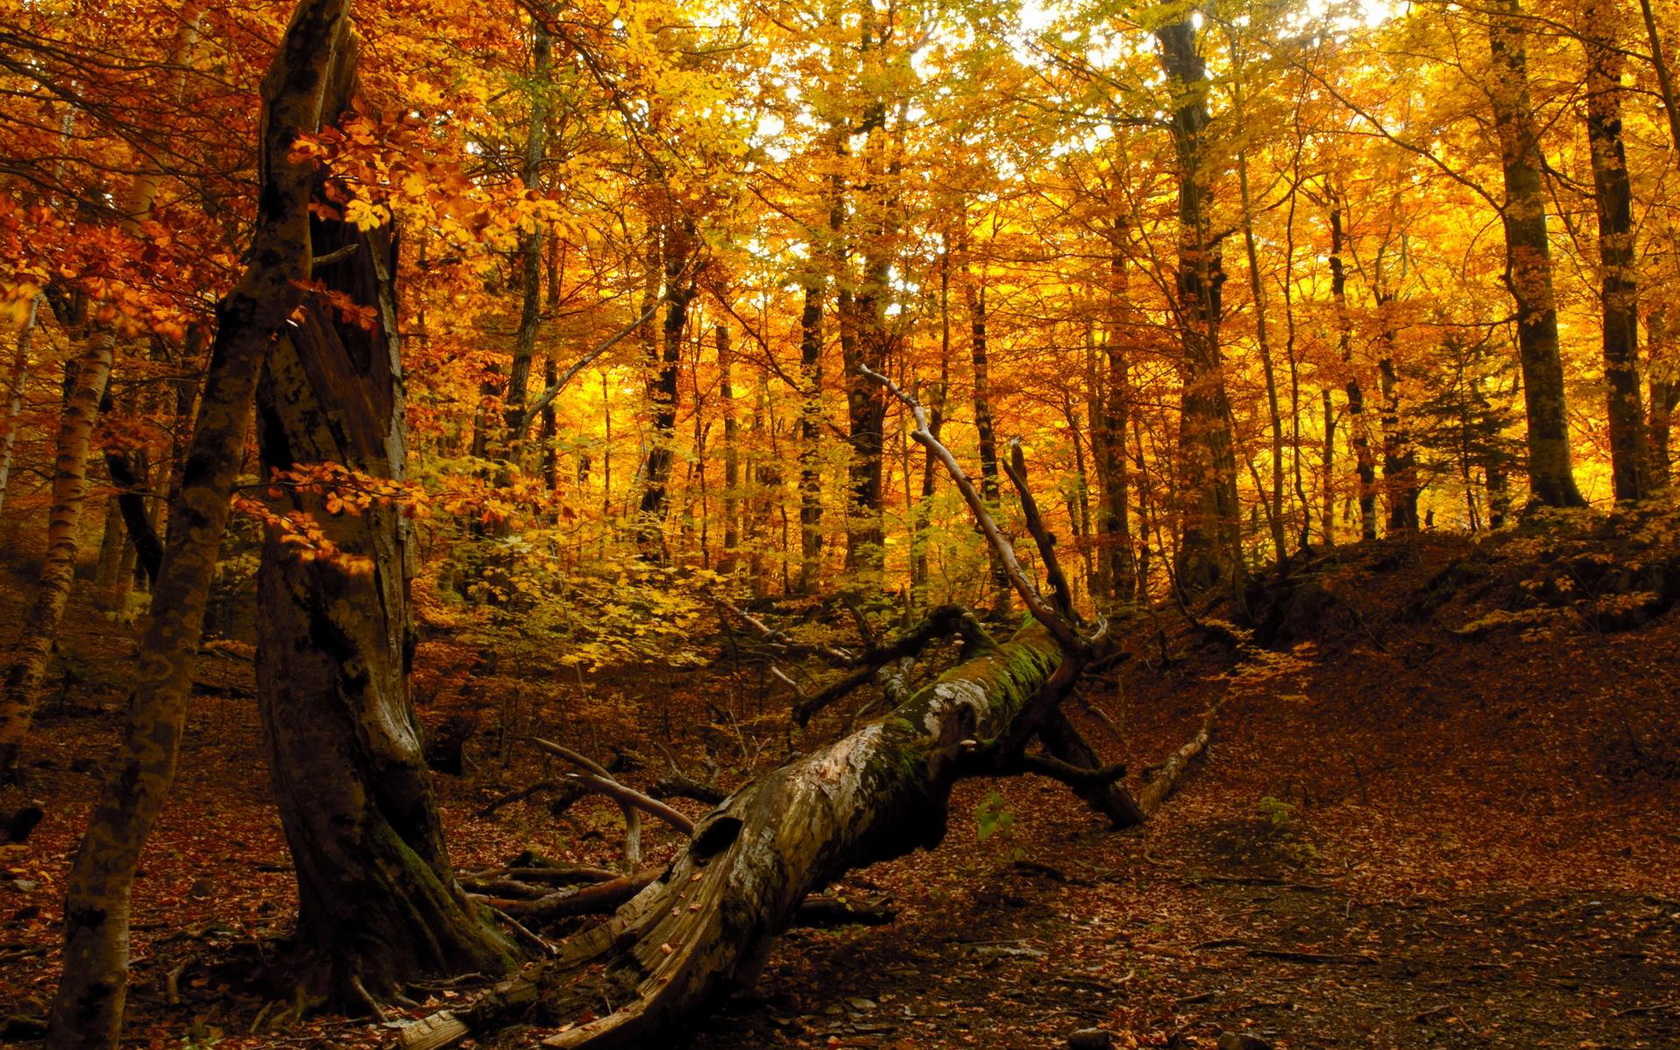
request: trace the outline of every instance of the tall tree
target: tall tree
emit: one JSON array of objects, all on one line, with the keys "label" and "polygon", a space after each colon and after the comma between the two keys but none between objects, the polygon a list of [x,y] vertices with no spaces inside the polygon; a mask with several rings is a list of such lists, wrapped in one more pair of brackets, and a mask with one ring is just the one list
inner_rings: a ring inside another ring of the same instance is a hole
[{"label": "tall tree", "polygon": [[1241,521],[1234,442],[1220,343],[1223,272],[1222,255],[1211,217],[1213,165],[1207,133],[1210,122],[1207,94],[1210,86],[1206,65],[1197,47],[1197,26],[1188,17],[1157,29],[1155,35],[1171,93],[1171,126],[1178,164],[1179,240],[1175,306],[1183,349],[1184,375],[1181,408],[1179,455],[1183,506],[1177,561],[1177,586],[1191,594],[1222,586],[1240,594],[1246,573],[1241,552]]},{"label": "tall tree", "polygon": [[1501,154],[1505,191],[1501,214],[1506,250],[1506,282],[1516,306],[1515,320],[1527,421],[1527,464],[1531,496],[1541,504],[1555,507],[1584,506],[1573,472],[1551,255],[1547,230],[1543,158],[1529,84],[1526,24],[1519,0],[1498,0],[1489,7],[1488,37],[1493,63],[1489,93]]},{"label": "tall tree", "polygon": [[13,779],[73,584],[79,548],[79,534],[88,485],[87,471],[93,433],[112,368],[115,331],[107,325],[99,325],[85,339],[58,429],[46,552],[25,621],[23,633],[0,682],[0,779]]},{"label": "tall tree", "polygon": [[1620,4],[1591,0],[1582,11],[1582,42],[1586,55],[1586,119],[1597,216],[1602,337],[1613,489],[1617,500],[1643,499],[1650,490],[1646,426],[1638,359],[1638,290],[1631,185],[1622,133],[1623,52],[1618,40]]},{"label": "tall tree", "polygon": [[[498,970],[506,965],[507,950],[454,878],[408,687],[408,671],[415,640],[407,603],[411,562],[406,516],[396,499],[405,468],[404,395],[394,288],[395,245],[387,227],[362,232],[346,221],[316,218],[311,241],[323,257],[345,249],[350,255],[314,271],[329,294],[340,293],[361,313],[349,313],[323,296],[311,296],[273,351],[258,390],[259,446],[264,472],[281,478],[342,471],[324,495],[302,485],[272,501],[259,578],[257,681],[271,777],[299,886],[298,943],[308,962],[323,969],[319,985],[352,1002],[358,988],[384,998],[416,978]],[[298,517],[311,526],[305,542],[296,530]]]},{"label": "tall tree", "polygon": [[172,504],[164,558],[153,594],[153,614],[141,642],[124,736],[74,861],[66,889],[63,976],[52,1007],[48,1045],[51,1050],[104,1050],[117,1044],[127,989],[129,904],[138,858],[172,784],[210,586],[246,441],[259,372],[276,334],[302,300],[313,257],[308,208],[318,182],[314,163],[291,155],[298,136],[316,132],[348,106],[354,61],[348,21],[349,0],[306,0],[295,10],[262,86],[263,115],[257,216],[245,271],[220,305],[210,367],[178,496]]}]

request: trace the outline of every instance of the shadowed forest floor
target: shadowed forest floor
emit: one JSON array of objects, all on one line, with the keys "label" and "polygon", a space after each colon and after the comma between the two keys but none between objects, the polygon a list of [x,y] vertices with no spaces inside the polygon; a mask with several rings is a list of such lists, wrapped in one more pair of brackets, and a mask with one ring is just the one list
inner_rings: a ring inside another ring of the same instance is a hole
[{"label": "shadowed forest floor", "polygon": [[[1128,626],[1131,659],[1069,706],[1107,759],[1127,758],[1139,774],[1188,737],[1211,702],[1226,697],[1210,750],[1154,823],[1140,832],[1112,833],[1059,785],[1033,778],[960,785],[945,846],[854,874],[841,892],[891,896],[900,913],[890,926],[791,931],[772,953],[758,986],[698,1027],[696,1050],[798,1046],[1061,1047],[1074,1029],[1106,1027],[1120,1046],[1210,1047],[1220,1030],[1252,1031],[1280,1047],[1674,1047],[1680,1039],[1680,821],[1680,615],[1658,607],[1608,621],[1598,614],[1622,584],[1582,580],[1578,548],[1516,540],[1488,555],[1461,539],[1428,537],[1338,553],[1255,600],[1262,628],[1244,645],[1166,611]],[[267,794],[248,648],[230,643],[205,660],[175,796],[151,844],[137,891],[129,1041],[136,1046],[388,1046],[387,1027],[307,1013],[287,992],[278,963],[295,904],[287,856]],[[486,803],[545,774],[538,758],[498,736],[540,732],[603,758],[622,748],[642,758],[623,778],[645,786],[665,770],[659,740],[695,775],[708,748],[733,787],[745,774],[844,731],[843,710],[788,738],[760,669],[725,660],[711,669],[559,676],[480,676],[470,690],[486,708],[469,777],[440,777],[458,867],[489,868],[528,848],[557,859],[611,864],[621,828],[615,807],[591,797],[554,818],[541,798],[478,817]],[[47,699],[26,788],[0,792],[0,809],[38,797],[49,815],[26,845],[0,848],[0,1014],[40,1019],[54,986],[62,877],[120,721],[122,661],[134,637],[82,606],[65,641],[69,685]],[[650,855],[667,856],[676,840],[663,828],[648,830]],[[1555,601],[1533,580],[1576,575]],[[513,1031],[499,1045],[530,1045],[543,1031]],[[436,987],[433,1002],[467,993]]]}]

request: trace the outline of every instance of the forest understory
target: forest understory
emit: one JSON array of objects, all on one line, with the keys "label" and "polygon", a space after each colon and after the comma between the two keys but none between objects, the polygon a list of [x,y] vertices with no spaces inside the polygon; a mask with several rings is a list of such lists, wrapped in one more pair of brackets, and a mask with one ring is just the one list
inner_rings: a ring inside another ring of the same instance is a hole
[{"label": "forest understory", "polygon": [[[1130,660],[1085,682],[1065,707],[1107,760],[1130,760],[1134,785],[1222,700],[1211,743],[1172,800],[1144,828],[1115,833],[1059,784],[1033,777],[959,783],[943,845],[854,873],[830,894],[891,910],[888,924],[794,929],[777,943],[756,986],[694,1028],[700,1050],[796,1046],[1061,1047],[1079,1030],[1104,1029],[1118,1046],[1215,1047],[1222,1032],[1250,1033],[1274,1047],[1670,1047],[1680,1043],[1680,744],[1673,731],[1680,664],[1672,511],[1586,527],[1570,514],[1482,540],[1435,534],[1336,549],[1299,565],[1287,584],[1270,577],[1251,596],[1254,631],[1224,627],[1228,609],[1161,609],[1123,625]],[[293,875],[267,786],[250,657],[235,616],[229,638],[206,648],[172,800],[149,846],[135,892],[133,984],[124,1045],[155,1047],[388,1047],[401,1024],[473,998],[474,982],[408,990],[416,1006],[353,1019],[319,1011],[288,984],[285,941],[296,915]],[[640,667],[590,673],[527,661],[459,663],[461,647],[433,624],[422,647],[422,719],[436,731],[467,698],[486,712],[466,745],[467,775],[438,777],[458,872],[497,870],[528,850],[552,862],[614,866],[624,826],[616,804],[584,796],[555,816],[548,792],[482,812],[511,793],[565,772],[526,743],[545,736],[611,765],[624,782],[646,789],[674,771],[730,790],[785,758],[839,737],[867,690],[795,729],[787,690],[722,630],[709,642],[719,659],[699,669]],[[39,799],[46,818],[23,845],[0,846],[0,1040],[26,1045],[40,1034],[58,970],[62,880],[119,728],[132,631],[86,606],[72,609],[23,787],[0,788],[0,811]],[[555,1029],[514,1026],[477,1045],[533,1046]],[[643,833],[649,862],[670,857],[679,836],[653,823]],[[20,565],[5,573],[3,601],[18,602]],[[670,799],[692,819],[706,805]],[[795,620],[786,603],[764,614]]]}]

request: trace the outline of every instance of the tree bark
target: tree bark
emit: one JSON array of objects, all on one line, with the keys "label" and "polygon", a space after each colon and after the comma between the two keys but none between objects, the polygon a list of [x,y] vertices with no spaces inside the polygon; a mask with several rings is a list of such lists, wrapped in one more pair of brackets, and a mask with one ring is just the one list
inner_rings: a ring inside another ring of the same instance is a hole
[{"label": "tree bark", "polygon": [[1172,132],[1178,159],[1180,240],[1177,273],[1177,314],[1184,350],[1184,378],[1179,449],[1182,508],[1176,583],[1184,593],[1197,594],[1224,587],[1240,598],[1246,575],[1241,548],[1241,522],[1234,443],[1219,340],[1224,275],[1219,244],[1211,229],[1211,165],[1204,136],[1210,120],[1207,103],[1209,76],[1196,45],[1196,28],[1186,19],[1156,30],[1161,62],[1172,91]]},{"label": "tree bark", "polygon": [[1239,151],[1237,157],[1245,251],[1256,324],[1256,343],[1261,360],[1267,398],[1268,415],[1272,430],[1271,451],[1271,497],[1268,507],[1268,520],[1274,546],[1275,563],[1281,569],[1285,566],[1288,553],[1284,521],[1283,425],[1266,313],[1266,303],[1253,225],[1253,205],[1249,183],[1246,151]]},{"label": "tree bark", "polygon": [[1109,249],[1109,281],[1106,323],[1102,339],[1103,375],[1093,377],[1093,391],[1097,391],[1093,449],[1101,490],[1098,519],[1103,566],[1098,576],[1107,582],[1107,597],[1116,603],[1128,603],[1140,597],[1139,573],[1132,545],[1129,515],[1130,482],[1126,446],[1132,394],[1125,334],[1133,309],[1130,302],[1128,261],[1125,251],[1126,221],[1119,217],[1108,229]]},{"label": "tree bark", "polygon": [[720,324],[715,327],[717,358],[720,375],[720,396],[724,425],[725,490],[724,495],[725,534],[723,542],[724,552],[719,561],[719,571],[725,573],[732,571],[739,543],[739,511],[740,481],[738,435],[738,425],[733,406],[733,354],[727,326]]},{"label": "tree bark", "polygon": [[[1348,404],[1350,433],[1360,487],[1358,495],[1361,521],[1361,540],[1377,539],[1376,486],[1375,462],[1371,447],[1368,419],[1364,409],[1364,394],[1355,369],[1352,347],[1352,324],[1347,309],[1345,264],[1342,255],[1345,237],[1340,206],[1332,196],[1329,218],[1331,237],[1331,252],[1329,258],[1332,297],[1337,308],[1341,361],[1347,372],[1345,387]],[[1327,504],[1324,516],[1327,538],[1333,528],[1334,513]],[[1326,440],[1333,438],[1334,417],[1330,415],[1327,401]]]},{"label": "tree bark", "polygon": [[[971,337],[972,393],[981,474],[980,485],[981,496],[993,514],[997,516],[1001,498],[1000,474],[994,423],[991,407],[985,283],[972,274],[965,259],[963,270],[964,297],[969,316]],[[995,615],[1002,617],[1008,613],[1012,588],[1007,571],[995,551],[989,558],[994,591],[993,602]]]},{"label": "tree bark", "polygon": [[38,294],[31,298],[25,320],[16,337],[13,363],[8,380],[9,385],[3,436],[0,434],[0,507],[3,507],[10,475],[23,399],[31,362],[33,337],[43,296]]},{"label": "tree bark", "polygon": [[1651,390],[1649,428],[1652,482],[1656,489],[1666,488],[1673,481],[1670,443],[1673,416],[1680,403],[1680,364],[1674,339],[1669,330],[1666,311],[1653,308],[1647,319],[1647,342],[1650,352],[1650,384]]},{"label": "tree bark", "polygon": [[[965,741],[997,739],[1061,661],[1047,630],[1030,621],[1009,643],[954,668],[885,717],[836,743],[785,765],[736,793],[698,824],[692,841],[656,881],[599,927],[574,937],[536,979],[542,998],[535,1013],[555,1023],[582,1022],[543,1043],[566,1049],[665,1046],[691,1017],[753,981],[775,937],[790,926],[804,897],[851,869],[937,845],[945,835],[949,790],[967,768]],[[416,1026],[403,1040],[409,1047],[442,1047],[537,997],[538,988],[522,981],[460,1017]]]},{"label": "tree bark", "polygon": [[[519,234],[518,255],[521,265],[521,313],[503,406],[507,430],[507,455],[516,457],[526,431],[526,401],[535,346],[542,315],[542,233],[538,228]],[[533,20],[531,101],[526,144],[521,171],[522,181],[527,192],[535,192],[539,184],[547,142],[549,101],[548,96],[552,41],[549,33],[539,20]]]},{"label": "tree bark", "polygon": [[1499,137],[1506,194],[1501,216],[1506,242],[1506,281],[1516,305],[1516,326],[1525,400],[1529,481],[1532,498],[1547,507],[1585,506],[1574,479],[1548,235],[1546,227],[1543,162],[1528,81],[1526,45],[1519,0],[1497,0],[1489,27],[1489,39],[1494,65],[1490,96]]},{"label": "tree bark", "polygon": [[[405,516],[381,483],[402,481],[406,446],[393,274],[397,259],[393,240],[385,228],[360,233],[346,222],[316,219],[311,238],[321,254],[355,243],[355,253],[315,272],[328,289],[376,311],[369,328],[348,321],[326,300],[312,297],[272,352],[257,393],[259,446],[264,474],[296,472],[334,463],[355,474],[318,495],[299,490],[270,501],[270,521],[259,577],[257,690],[275,796],[297,875],[300,898],[298,944],[328,989],[350,1002],[356,980],[377,997],[417,978],[506,968],[507,948],[480,918],[454,878],[406,679],[415,639],[407,605],[411,560]],[[280,518],[306,515],[321,539],[304,543]],[[373,497],[358,509],[337,502],[357,499],[357,488]]]},{"label": "tree bark", "polygon": [[643,490],[638,510],[637,536],[645,556],[664,560],[663,530],[668,510],[668,487],[674,459],[682,340],[687,323],[689,307],[696,293],[692,272],[693,228],[685,220],[674,218],[664,226],[663,266],[666,310],[649,394],[653,412],[653,430],[643,468]]},{"label": "tree bark", "polygon": [[111,371],[116,332],[103,325],[88,336],[58,430],[46,553],[21,634],[0,684],[0,781],[14,778],[73,583],[79,549],[79,533],[87,486],[87,471],[92,436]]},{"label": "tree bark", "polygon": [[821,376],[823,289],[820,280],[812,279],[806,284],[800,322],[801,340],[800,374],[802,383],[800,425],[800,508],[801,556],[798,590],[802,595],[812,593],[821,568],[822,531],[821,432],[822,427]]},{"label": "tree bark", "polygon": [[1595,0],[1584,9],[1582,40],[1587,56],[1586,118],[1598,220],[1602,333],[1613,488],[1617,500],[1640,500],[1650,494],[1646,428],[1638,359],[1638,275],[1636,266],[1631,187],[1622,135],[1623,54],[1615,44],[1619,5]]},{"label": "tree bark", "polygon": [[354,60],[347,18],[350,0],[304,0],[293,15],[260,91],[264,108],[257,216],[247,268],[220,306],[210,368],[177,500],[172,505],[164,559],[153,595],[152,617],[141,644],[124,738],[74,862],[66,891],[63,977],[53,1004],[47,1045],[52,1050],[104,1050],[117,1044],[127,987],[130,898],[138,858],[172,781],[210,585],[236,479],[243,458],[257,376],[273,338],[301,300],[312,258],[308,207],[316,179],[314,166],[287,158],[295,139],[337,116],[350,99]]}]

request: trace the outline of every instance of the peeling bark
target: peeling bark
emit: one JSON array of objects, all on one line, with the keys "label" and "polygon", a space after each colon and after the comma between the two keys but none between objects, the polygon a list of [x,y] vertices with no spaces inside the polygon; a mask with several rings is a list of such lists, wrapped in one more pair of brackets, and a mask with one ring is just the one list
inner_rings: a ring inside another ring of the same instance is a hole
[{"label": "peeling bark", "polygon": [[949,790],[967,767],[965,742],[999,738],[1061,662],[1059,648],[1046,629],[1031,620],[1009,643],[953,668],[882,719],[826,748],[792,761],[733,795],[698,824],[692,841],[663,874],[602,925],[570,939],[558,959],[532,971],[455,1016],[440,1016],[408,1028],[402,1042],[409,1049],[442,1047],[528,1009],[551,1022],[564,1023],[607,1011],[543,1042],[545,1046],[593,1049],[666,1045],[687,1020],[754,981],[774,938],[793,924],[806,897],[849,870],[939,844],[946,830]]}]

